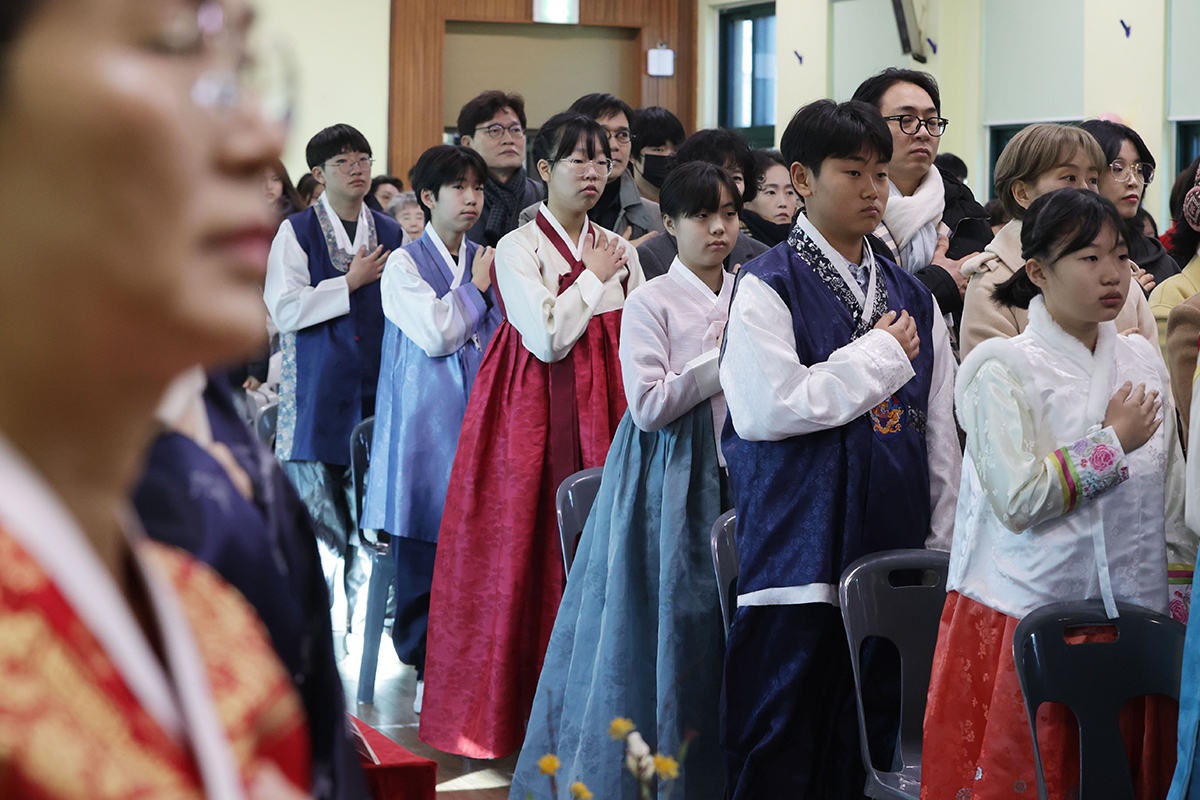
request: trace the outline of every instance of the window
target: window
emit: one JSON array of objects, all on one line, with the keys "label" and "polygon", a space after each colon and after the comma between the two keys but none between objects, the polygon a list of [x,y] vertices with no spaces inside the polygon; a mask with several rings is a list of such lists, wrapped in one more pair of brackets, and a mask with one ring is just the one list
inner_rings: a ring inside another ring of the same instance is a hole
[{"label": "window", "polygon": [[732,9],[720,13],[720,45],[719,126],[741,131],[755,148],[773,146],[776,118],[775,95],[776,70],[775,66],[776,20],[774,2]]},{"label": "window", "polygon": [[1193,120],[1177,122],[1177,148],[1175,168],[1171,174],[1176,175],[1186,169],[1200,154],[1200,121]]}]

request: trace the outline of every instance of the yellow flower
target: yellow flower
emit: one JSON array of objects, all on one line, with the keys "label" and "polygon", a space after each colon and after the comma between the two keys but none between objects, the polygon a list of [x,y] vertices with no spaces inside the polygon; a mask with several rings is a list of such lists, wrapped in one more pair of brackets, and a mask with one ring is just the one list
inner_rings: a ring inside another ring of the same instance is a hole
[{"label": "yellow flower", "polygon": [[547,754],[536,762],[542,774],[550,776],[554,775],[561,766],[561,762],[558,757],[553,754]]},{"label": "yellow flower", "polygon": [[593,798],[593,794],[583,782],[578,782],[578,781],[570,785],[569,789],[571,796],[577,800],[590,800]]},{"label": "yellow flower", "polygon": [[660,755],[654,755],[654,767],[661,779],[674,779],[678,777],[679,769],[679,764],[673,757]]},{"label": "yellow flower", "polygon": [[634,723],[629,718],[619,717],[611,721],[609,731],[610,735],[613,740],[623,740],[635,727]]}]

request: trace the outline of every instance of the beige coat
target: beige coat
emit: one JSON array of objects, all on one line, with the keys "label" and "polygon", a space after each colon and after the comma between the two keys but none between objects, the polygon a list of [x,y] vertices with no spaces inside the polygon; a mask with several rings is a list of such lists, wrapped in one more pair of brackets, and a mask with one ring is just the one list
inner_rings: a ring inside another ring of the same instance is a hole
[{"label": "beige coat", "polygon": [[[1012,338],[1025,330],[1028,322],[1028,312],[1024,309],[1003,307],[992,299],[994,289],[1024,267],[1020,241],[1021,221],[1013,220],[1003,227],[984,251],[963,264],[963,273],[969,277],[960,329],[960,358],[964,358],[981,342],[994,337]],[[1157,328],[1155,319],[1144,293],[1136,282],[1131,280],[1127,299],[1116,319],[1118,332],[1134,328],[1150,342],[1157,342]]]}]

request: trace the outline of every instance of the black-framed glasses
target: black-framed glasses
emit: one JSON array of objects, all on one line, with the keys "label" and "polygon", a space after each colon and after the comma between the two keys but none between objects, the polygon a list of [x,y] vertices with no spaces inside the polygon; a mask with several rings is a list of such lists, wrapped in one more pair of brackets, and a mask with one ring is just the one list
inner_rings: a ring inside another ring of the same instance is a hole
[{"label": "black-framed glasses", "polygon": [[559,162],[565,164],[570,171],[574,174],[581,177],[586,175],[589,166],[593,168],[599,177],[605,177],[610,173],[612,165],[612,160],[601,158],[587,161],[573,157],[568,158],[560,159]]},{"label": "black-framed glasses", "polygon": [[629,144],[633,137],[630,131],[626,129],[621,130],[617,131],[606,130],[606,134],[610,141],[616,140],[615,141],[621,144]]},{"label": "black-framed glasses", "polygon": [[1129,165],[1121,159],[1116,159],[1109,164],[1114,179],[1118,182],[1125,182],[1132,172],[1135,178],[1145,186],[1150,184],[1155,174],[1155,168],[1147,162],[1135,162]]},{"label": "black-framed glasses", "polygon": [[374,158],[364,157],[356,160],[352,160],[347,158],[338,158],[328,163],[334,168],[345,174],[350,174],[356,166],[364,171],[369,173],[374,162]]},{"label": "black-framed glasses", "polygon": [[916,135],[923,125],[929,134],[934,137],[939,137],[943,134],[948,123],[948,119],[937,117],[922,119],[912,114],[885,116],[884,121],[897,121],[901,131],[908,135]]},{"label": "black-framed glasses", "polygon": [[522,138],[526,135],[524,128],[519,122],[509,126],[505,126],[497,123],[475,128],[477,132],[482,131],[485,135],[494,140],[499,140],[503,138],[505,132],[507,132],[515,138]]}]

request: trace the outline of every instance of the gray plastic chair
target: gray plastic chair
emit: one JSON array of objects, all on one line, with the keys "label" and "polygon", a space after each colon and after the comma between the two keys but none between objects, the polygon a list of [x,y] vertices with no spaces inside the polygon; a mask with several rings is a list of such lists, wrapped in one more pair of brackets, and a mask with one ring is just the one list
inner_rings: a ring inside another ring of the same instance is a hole
[{"label": "gray plastic chair", "polygon": [[254,416],[254,429],[259,439],[270,449],[274,452],[279,405],[279,401],[276,399],[257,409]]},{"label": "gray plastic chair", "polygon": [[[867,772],[866,794],[873,798],[919,798],[924,714],[940,620],[946,600],[949,554],[942,551],[916,549],[885,551],[861,558],[847,568],[841,579],[839,593],[843,620],[846,628],[856,689],[862,758]],[[891,771],[878,770],[873,766],[867,734],[862,687],[861,647],[867,637],[880,637],[892,641],[901,656],[901,697],[900,724]],[[914,571],[920,571],[921,581],[915,584],[910,580]]]},{"label": "gray plastic chair", "polygon": [[556,506],[562,553],[564,562],[564,576],[569,573],[574,559],[579,540],[599,490],[603,468],[596,467],[583,470],[567,477],[558,488],[556,495]]},{"label": "gray plastic chair", "polygon": [[[377,531],[378,541],[372,541],[360,530],[360,539],[370,555],[372,566],[368,586],[366,614],[363,634],[364,638],[357,693],[358,703],[373,704],[374,685],[386,612],[389,590],[396,577],[395,561],[390,549],[390,536],[384,531]],[[365,483],[369,465],[375,417],[369,417],[357,425],[351,435],[351,466],[356,508],[356,518],[360,525],[365,494]]]},{"label": "gray plastic chair", "polygon": [[[1134,789],[1119,724],[1120,710],[1129,699],[1155,693],[1179,700],[1186,627],[1174,619],[1136,606],[1118,603],[1119,618],[1108,620],[1101,600],[1055,603],[1030,612],[1016,627],[1013,640],[1014,661],[1025,700],[1033,740],[1039,799],[1047,798],[1036,727],[1037,708],[1046,701],[1067,704],[1079,724],[1080,767],[1080,800],[1117,800],[1134,797]],[[1069,644],[1064,638],[1071,627],[1109,624],[1117,629],[1116,641]]]},{"label": "gray plastic chair", "polygon": [[727,639],[736,607],[737,583],[739,572],[738,558],[734,534],[736,522],[735,511],[731,510],[719,517],[713,526],[711,537],[711,551],[725,633]]}]

